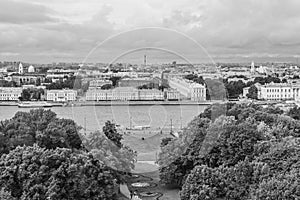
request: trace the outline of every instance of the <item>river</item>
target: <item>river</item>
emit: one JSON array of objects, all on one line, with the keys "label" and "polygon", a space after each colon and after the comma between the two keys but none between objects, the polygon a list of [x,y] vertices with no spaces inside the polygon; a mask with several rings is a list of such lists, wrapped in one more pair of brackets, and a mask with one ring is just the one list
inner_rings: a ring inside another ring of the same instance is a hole
[{"label": "river", "polygon": [[[207,107],[204,105],[155,105],[151,106],[99,106],[65,107],[54,107],[49,108],[56,113],[58,117],[73,119],[79,126],[86,127],[87,131],[93,131],[102,128],[106,120],[110,120],[124,127],[135,126],[149,126],[153,129],[157,129],[170,127],[172,121],[173,128],[176,130],[187,125],[187,123],[204,110]],[[0,106],[0,120],[12,118],[17,111],[29,111],[29,108],[19,108],[16,106]]]}]

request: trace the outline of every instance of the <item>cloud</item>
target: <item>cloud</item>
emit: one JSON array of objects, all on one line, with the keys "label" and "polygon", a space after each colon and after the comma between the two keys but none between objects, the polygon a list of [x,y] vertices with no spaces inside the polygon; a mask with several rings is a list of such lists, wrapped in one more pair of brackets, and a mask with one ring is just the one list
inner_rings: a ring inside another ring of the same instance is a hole
[{"label": "cloud", "polygon": [[[300,30],[300,13],[298,9],[300,5],[300,0],[289,0],[285,1],[277,0],[247,0],[243,1],[229,0],[189,0],[185,1],[177,0],[168,0],[164,1],[156,0],[128,0],[124,1],[114,0],[79,0],[75,2],[71,0],[54,0],[50,1],[38,0],[0,0],[1,9],[0,16],[0,52],[19,52],[22,58],[35,59],[42,61],[51,61],[51,59],[67,59],[79,61],[98,43],[115,34],[132,29],[151,26],[174,29],[183,33],[194,39],[203,46],[215,58],[240,57],[278,55],[278,57],[293,55],[300,50],[300,38],[298,34]],[[145,46],[169,49],[190,57],[200,58],[199,49],[192,41],[173,32],[163,30],[157,31],[146,29],[142,31],[135,31],[115,38],[102,45],[93,57],[96,60],[105,62],[113,56],[128,50]]]},{"label": "cloud", "polygon": [[1,0],[0,3],[1,12],[0,13],[0,23],[24,24],[27,23],[35,23],[54,22],[58,20],[52,17],[53,11],[47,7],[36,4],[34,4],[26,2],[21,2],[13,0]]}]

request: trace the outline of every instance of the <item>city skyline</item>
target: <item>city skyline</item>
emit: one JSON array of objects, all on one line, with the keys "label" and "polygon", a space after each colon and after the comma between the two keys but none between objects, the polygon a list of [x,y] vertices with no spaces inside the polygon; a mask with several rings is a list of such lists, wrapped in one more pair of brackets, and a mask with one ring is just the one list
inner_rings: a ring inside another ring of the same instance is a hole
[{"label": "city skyline", "polygon": [[[78,1],[65,0],[61,1],[55,0],[50,2],[39,0],[26,1],[22,0],[1,0],[0,27],[1,32],[0,43],[0,60],[18,60],[27,62],[48,63],[61,61],[70,62],[105,62],[110,63],[115,61],[137,63],[143,63],[143,54],[149,55],[149,63],[165,63],[184,58],[189,62],[195,63],[206,62],[249,62],[253,60],[259,62],[269,61],[274,62],[298,62],[300,46],[300,39],[297,35],[300,29],[300,14],[297,9],[300,5],[300,1],[290,0],[285,2],[266,0],[262,2],[257,0],[249,0],[241,2],[230,0],[220,1],[216,0],[210,1],[157,1],[134,0],[122,1],[101,1],[92,0],[87,2],[82,0]],[[89,54],[94,49],[93,53]]]}]

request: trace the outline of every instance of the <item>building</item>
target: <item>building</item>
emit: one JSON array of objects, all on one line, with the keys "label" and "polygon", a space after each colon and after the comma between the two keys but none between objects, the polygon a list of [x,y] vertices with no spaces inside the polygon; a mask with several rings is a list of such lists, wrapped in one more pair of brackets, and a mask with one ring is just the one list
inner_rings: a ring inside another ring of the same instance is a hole
[{"label": "building", "polygon": [[89,87],[92,88],[96,87],[97,89],[97,87],[101,88],[103,85],[107,85],[108,84],[112,85],[112,81],[108,80],[99,79],[97,80],[91,80],[89,83]]},{"label": "building", "polygon": [[164,100],[164,92],[161,91],[156,89],[141,89],[143,90],[138,90],[138,99],[141,100],[149,100],[151,101]]},{"label": "building", "polygon": [[42,74],[13,74],[11,75],[12,81],[16,82],[16,84],[20,86],[26,84],[35,84],[39,83],[44,82],[45,78],[46,77]]},{"label": "building", "polygon": [[28,73],[34,73],[35,71],[35,69],[31,64],[28,69]]},{"label": "building", "polygon": [[[295,99],[293,92],[296,91],[297,87],[293,88],[294,87],[290,84],[280,83],[271,83],[269,84],[259,86],[261,87],[257,90],[259,91],[258,96],[259,99],[268,100],[291,100]],[[297,95],[298,97],[298,94]]]},{"label": "building", "polygon": [[22,92],[22,88],[14,87],[0,87],[0,101],[18,101],[21,96]]},{"label": "building", "polygon": [[22,63],[21,62],[19,63],[18,72],[19,74],[23,74],[24,73],[24,69]]},{"label": "building", "polygon": [[180,100],[181,98],[180,94],[177,90],[173,89],[167,89],[163,92],[165,92],[165,99],[172,101],[173,99],[173,101],[176,100]]},{"label": "building", "polygon": [[138,89],[131,87],[119,87],[112,90],[112,95],[111,100],[119,100],[123,101],[132,100],[139,100],[138,95]]},{"label": "building", "polygon": [[110,90],[102,90],[98,88],[90,88],[86,93],[86,100],[89,101],[144,101],[142,100],[147,101],[145,100],[151,101],[160,100],[164,100],[164,94],[163,92],[156,89],[144,89],[140,90],[136,88],[132,87],[120,87]]},{"label": "building", "polygon": [[193,101],[205,101],[206,99],[206,87],[203,85],[181,78],[173,78],[169,79],[169,84],[171,88],[175,89],[186,98]]},{"label": "building", "polygon": [[252,74],[256,72],[256,70],[254,62],[252,61],[250,69],[250,71]]},{"label": "building", "polygon": [[46,93],[46,100],[49,101],[58,102],[62,102],[75,101],[77,97],[77,91],[75,90],[64,89],[62,90],[47,90]]},{"label": "building", "polygon": [[248,97],[246,96],[250,93],[249,92],[250,87],[247,87],[243,88],[243,95],[242,96],[246,98]]},{"label": "building", "polygon": [[148,78],[124,78],[118,81],[118,86],[121,87],[138,87],[143,85],[147,85],[151,83],[152,83],[152,79]]}]

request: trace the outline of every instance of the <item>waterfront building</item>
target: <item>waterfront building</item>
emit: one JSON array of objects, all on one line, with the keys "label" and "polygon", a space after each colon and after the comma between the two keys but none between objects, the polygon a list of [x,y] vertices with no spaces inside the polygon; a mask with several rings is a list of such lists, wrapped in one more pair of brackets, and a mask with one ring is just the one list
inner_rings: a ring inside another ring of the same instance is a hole
[{"label": "waterfront building", "polygon": [[173,89],[169,88],[171,89],[167,89],[163,92],[165,92],[165,98],[168,100],[179,100],[181,99],[180,94],[177,90]]},{"label": "waterfront building", "polygon": [[123,101],[132,100],[139,100],[138,95],[138,89],[131,87],[119,87],[112,90],[112,95],[111,100],[119,100]]},{"label": "waterfront building", "polygon": [[258,96],[259,99],[268,100],[291,100],[295,99],[293,92],[296,91],[297,87],[296,86],[293,90],[293,86],[291,84],[281,83],[271,83],[269,84],[261,85],[258,90],[259,91]]},{"label": "waterfront building", "polygon": [[164,94],[163,92],[156,89],[144,89],[140,90],[136,88],[132,87],[120,87],[110,90],[102,90],[98,88],[89,88],[89,89],[86,93],[86,100],[89,101],[109,101],[113,100],[118,101],[134,101],[147,100],[151,101],[156,100],[164,100]]},{"label": "waterfront building", "polygon": [[186,98],[191,100],[194,101],[205,101],[206,99],[206,88],[205,86],[194,82],[186,79],[180,78],[172,78],[170,79],[169,80],[169,84],[171,88],[175,89]]},{"label": "waterfront building", "polygon": [[138,96],[139,100],[151,100],[149,101],[155,100],[153,101],[160,100],[164,100],[164,93],[162,91],[155,89],[141,89],[143,90],[138,90]]},{"label": "waterfront building", "polygon": [[77,92],[76,90],[64,89],[62,90],[47,90],[46,93],[46,97],[47,101],[60,102],[62,102],[75,101],[77,97]]},{"label": "waterfront building", "polygon": [[0,87],[0,101],[18,101],[21,96],[22,92],[22,88],[16,87]]}]

